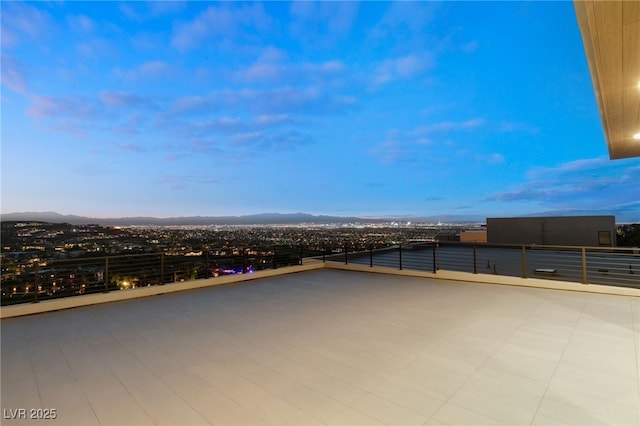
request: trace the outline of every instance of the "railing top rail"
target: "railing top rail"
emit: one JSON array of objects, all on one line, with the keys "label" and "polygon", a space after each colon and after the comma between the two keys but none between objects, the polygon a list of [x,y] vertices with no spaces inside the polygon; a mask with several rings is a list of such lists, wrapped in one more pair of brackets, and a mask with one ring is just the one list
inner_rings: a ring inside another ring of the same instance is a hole
[{"label": "railing top rail", "polygon": [[619,251],[640,251],[640,247],[601,246],[590,246],[552,245],[531,243],[525,244],[513,244],[491,243],[465,242],[440,240],[436,240],[437,243],[441,245],[452,245],[473,246],[473,245],[485,247],[505,247],[520,248],[524,247],[528,249],[551,249],[574,250],[579,250],[584,249],[588,250]]},{"label": "railing top rail", "polygon": [[139,257],[154,256],[163,255],[163,252],[155,252],[151,253],[136,253],[116,255],[104,256],[98,256],[94,257],[92,256],[78,257],[47,259],[47,263],[52,263],[75,262],[87,261],[96,260],[115,259],[122,258]]}]

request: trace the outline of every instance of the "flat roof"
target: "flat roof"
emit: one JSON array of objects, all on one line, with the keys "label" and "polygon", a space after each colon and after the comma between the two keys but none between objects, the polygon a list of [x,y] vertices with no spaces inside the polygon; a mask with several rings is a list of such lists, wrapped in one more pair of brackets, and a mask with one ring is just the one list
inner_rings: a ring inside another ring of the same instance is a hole
[{"label": "flat roof", "polygon": [[241,283],[1,320],[3,425],[44,424],[42,420],[7,419],[8,415],[45,416],[55,410],[56,421],[47,424],[115,425],[128,424],[278,424],[310,425],[443,424],[640,424],[640,298],[465,282],[324,269]]}]

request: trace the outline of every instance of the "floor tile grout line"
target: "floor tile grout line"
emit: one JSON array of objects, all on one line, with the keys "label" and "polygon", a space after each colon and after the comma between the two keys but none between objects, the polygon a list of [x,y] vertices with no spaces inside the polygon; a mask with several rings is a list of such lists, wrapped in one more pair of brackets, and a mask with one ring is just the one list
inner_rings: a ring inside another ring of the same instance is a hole
[{"label": "floor tile grout line", "polygon": [[[240,374],[236,374],[237,376],[249,381],[274,397],[294,408],[313,418],[321,423],[325,423],[309,413],[305,412],[299,408],[285,400],[278,395],[263,387],[259,384],[254,382],[251,378]],[[258,362],[252,358],[237,352],[234,348],[223,342],[217,342],[222,346],[228,350],[250,361],[255,362],[265,368],[277,374],[282,374],[269,366]],[[241,401],[237,401],[233,396],[226,393],[224,389],[212,383],[209,383],[214,387],[246,410],[250,410]],[[230,338],[237,339],[248,345],[254,345],[253,342],[246,341],[246,339],[228,334],[227,331],[218,327],[214,326],[218,331],[229,336]],[[319,391],[309,387],[305,384],[300,382],[299,384],[306,387],[315,392]],[[269,349],[259,345],[255,345],[258,347],[269,352]],[[269,423],[269,419],[259,416],[267,423]],[[222,365],[214,361],[209,361],[215,363],[221,367],[224,367]],[[198,352],[202,353],[202,351],[194,348]],[[249,320],[254,323],[258,322],[254,320]],[[335,401],[342,404],[340,401],[334,400]],[[315,371],[322,372],[319,369]],[[297,360],[291,360],[295,362]]]},{"label": "floor tile grout line", "polygon": [[[537,416],[544,401],[552,382],[556,375],[559,366],[562,361],[567,348],[568,347],[582,317],[583,317],[585,308],[587,305],[588,300],[586,296],[582,302],[582,306],[579,314],[577,319],[576,319],[570,335],[567,338],[560,359],[556,363],[553,373],[550,378],[541,397],[535,412]],[[553,415],[545,414],[546,417],[554,418]],[[561,418],[556,420],[561,421]]]},{"label": "floor tile grout line", "polygon": [[30,362],[31,370],[36,388],[36,389],[38,393],[39,405],[40,407],[44,408],[43,400],[37,375],[35,369],[34,362],[31,345],[27,342],[26,349],[27,347]]},{"label": "floor tile grout line", "polygon": [[[476,368],[474,372],[470,374],[467,380],[451,395],[447,401],[447,403],[458,407],[460,406],[449,401],[470,381],[474,374],[484,366],[495,354],[499,352],[502,347],[508,342],[511,337],[513,337],[522,326],[527,323],[540,308],[542,306],[548,303],[548,297],[542,295],[536,307],[530,311],[528,315],[522,320],[518,326],[514,328],[510,335],[503,340],[489,356]],[[500,422],[503,423],[502,420],[465,408],[465,409]],[[531,420],[533,422],[535,419],[537,412],[537,408]],[[505,401],[504,403],[508,405],[516,405]],[[485,368],[492,370],[492,368],[486,367]],[[494,400],[490,396],[487,397]],[[541,397],[539,401],[543,401]]]},{"label": "floor tile grout line", "polygon": [[[120,375],[115,371],[111,367],[108,361],[103,358],[99,353],[97,353],[98,357],[103,361],[105,366],[111,373],[120,384],[126,391],[132,400],[136,402],[137,407],[141,409],[151,422],[155,424],[156,423],[153,419],[152,415],[148,412],[138,399],[131,392],[129,388],[121,379]],[[123,349],[135,357],[112,333],[107,330],[102,330],[107,334]],[[145,364],[145,368],[147,368]]]},{"label": "floor tile grout line", "polygon": [[[193,406],[186,400],[165,381],[161,376],[157,374],[155,370],[146,365],[143,359],[142,359],[119,342],[118,343],[137,360],[154,376],[167,387],[168,390],[181,400],[208,423],[208,424],[212,425],[212,424],[205,415],[201,414],[197,408]],[[142,334],[139,337],[146,340],[151,345],[161,350],[158,346],[153,343],[148,341]],[[168,357],[177,361],[173,356],[167,353],[162,348],[162,352]],[[138,402],[138,405],[142,407]],[[142,409],[146,412],[146,410]]]},{"label": "floor tile grout line", "polygon": [[[82,389],[83,395],[90,408],[95,418],[100,425],[102,423],[96,411],[87,394],[86,390],[82,384],[76,372],[73,368],[68,359],[62,347],[58,336],[53,335],[54,340],[61,354],[73,376],[77,385]],[[78,330],[74,326],[74,331],[79,334]],[[80,337],[84,343],[85,339],[81,336]],[[89,345],[89,349],[93,350]]]},{"label": "floor tile grout line", "polygon": [[[337,400],[330,395],[324,394],[302,382],[299,382],[300,385],[329,399],[344,406],[357,411],[371,418],[368,414],[363,412],[352,405],[352,403],[346,404]],[[360,388],[355,385],[351,385],[352,386],[357,388],[364,393],[383,399],[392,404],[412,412],[417,415],[424,417],[428,420],[427,416],[417,412],[410,408],[381,397],[370,392],[369,390]],[[345,368],[352,368],[348,364],[344,364],[340,361],[329,358],[321,354],[306,349],[293,342],[286,342],[289,344],[304,352],[308,352],[312,355],[325,358],[329,361],[343,364]],[[249,377],[243,377],[248,380],[265,391],[291,405],[295,408],[299,409],[281,398],[277,395],[267,389],[265,389]],[[332,375],[321,369],[310,367],[313,370],[317,371],[318,373],[325,374],[337,380],[342,381],[341,379]],[[283,374],[264,364],[260,364],[264,367],[277,374]],[[374,387],[384,382],[386,379],[382,377],[378,377],[378,381]],[[325,423],[309,413],[304,413],[314,418],[322,423]],[[296,360],[284,355],[284,357],[294,362],[299,362]],[[269,349],[263,346],[258,345],[262,350],[269,351]],[[345,384],[350,385],[350,384],[345,381]],[[251,342],[247,342],[245,343],[252,344]]]},{"label": "floor tile grout line", "polygon": [[[548,297],[542,297],[535,308],[522,320],[518,326],[514,328],[510,335],[504,339],[496,348],[473,372],[469,374],[468,378],[455,390],[447,400],[445,404],[451,404],[464,409],[471,411],[475,413],[492,419],[501,422],[502,420],[477,412],[468,408],[462,407],[450,401],[471,379],[496,353],[498,353],[505,344],[522,326],[528,322],[528,321],[540,307],[548,302]],[[516,405],[490,397],[488,398],[495,399],[508,405]],[[532,421],[534,420],[538,410],[536,408]],[[437,414],[437,410],[430,418],[432,418]],[[491,368],[487,368],[492,370]]]}]

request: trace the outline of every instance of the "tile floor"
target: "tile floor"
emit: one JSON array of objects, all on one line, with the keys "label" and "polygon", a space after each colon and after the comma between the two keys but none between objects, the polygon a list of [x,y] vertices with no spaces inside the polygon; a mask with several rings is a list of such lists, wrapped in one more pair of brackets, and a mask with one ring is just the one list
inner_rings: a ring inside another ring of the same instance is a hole
[{"label": "tile floor", "polygon": [[[51,424],[68,425],[383,425],[640,425],[640,298],[458,282],[332,270],[322,270],[276,277],[234,285],[2,320],[1,325],[1,400],[3,425]],[[55,409],[56,420],[29,419],[47,412],[30,410]],[[21,416],[24,408],[27,419],[12,419]]]}]

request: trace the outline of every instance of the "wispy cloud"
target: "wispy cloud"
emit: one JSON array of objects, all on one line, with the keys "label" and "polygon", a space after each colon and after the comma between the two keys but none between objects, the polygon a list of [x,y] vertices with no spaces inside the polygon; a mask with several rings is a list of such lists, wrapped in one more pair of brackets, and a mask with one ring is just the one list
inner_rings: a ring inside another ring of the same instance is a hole
[{"label": "wispy cloud", "polygon": [[220,184],[221,182],[218,178],[208,175],[164,175],[159,181],[160,184],[168,187],[173,190],[184,190],[193,187],[203,187]]},{"label": "wispy cloud", "polygon": [[394,2],[390,6],[383,17],[375,27],[370,31],[370,37],[374,39],[392,40],[399,45],[420,46],[426,45],[429,41],[425,36],[436,15],[437,5],[429,2]]},{"label": "wispy cloud", "polygon": [[143,96],[128,92],[123,92],[103,91],[98,96],[99,100],[106,106],[110,107],[127,108],[148,108],[155,109],[157,105],[153,98]]},{"label": "wispy cloud", "polygon": [[199,138],[204,135],[211,134],[217,135],[237,132],[246,130],[247,126],[240,118],[224,116],[222,117],[212,117],[201,120],[195,120],[183,122],[167,128],[172,135],[179,135],[186,138],[193,137]]},{"label": "wispy cloud", "polygon": [[262,51],[258,60],[247,66],[239,67],[231,73],[234,80],[244,83],[265,83],[283,85],[294,83],[298,86],[317,83],[330,85],[335,87],[335,78],[344,76],[347,68],[343,62],[337,59],[317,62],[290,62],[279,50],[272,47],[268,47]]},{"label": "wispy cloud", "polygon": [[125,92],[114,92],[106,91],[94,96],[32,96],[28,114],[35,119],[39,120],[41,124],[54,130],[85,138],[91,134],[103,133],[106,139],[112,138],[113,134],[134,136],[149,131],[153,123],[152,118],[157,114],[161,104],[152,98]]},{"label": "wispy cloud", "polygon": [[302,88],[282,86],[263,90],[254,89],[227,90],[215,92],[202,96],[187,96],[178,98],[172,101],[168,111],[171,116],[178,116],[207,113],[222,108],[232,111],[251,111],[259,115],[270,114],[295,114],[303,110],[308,115],[339,113],[357,106],[357,100],[351,96],[331,92],[327,89],[311,86]]},{"label": "wispy cloud", "polygon": [[195,115],[215,112],[219,107],[227,102],[227,100],[233,96],[233,92],[229,91],[223,91],[204,96],[200,95],[193,95],[181,96],[173,100],[168,107],[167,115],[172,116]]},{"label": "wispy cloud", "polygon": [[119,11],[128,19],[134,21],[139,21],[143,19],[143,14],[134,8],[135,3],[127,3],[121,2],[118,6]]},{"label": "wispy cloud", "polygon": [[116,143],[112,145],[118,150],[129,152],[138,153],[142,153],[147,151],[145,148],[138,145],[133,144],[129,143],[124,144],[120,143]]},{"label": "wispy cloud", "polygon": [[286,129],[272,131],[260,130],[244,133],[239,133],[232,136],[232,143],[238,147],[244,148],[255,154],[256,150],[261,151],[287,151],[301,146],[308,145],[313,143],[313,138],[309,135],[296,130]]},{"label": "wispy cloud", "polygon": [[185,9],[188,3],[187,1],[171,0],[173,1],[157,1],[149,3],[150,10],[153,16],[158,16],[170,14],[173,14],[182,10]]},{"label": "wispy cloud", "polygon": [[256,63],[243,70],[239,71],[237,75],[240,80],[251,82],[257,82],[282,81],[286,78],[290,71],[290,67],[286,65],[275,63]]},{"label": "wispy cloud", "polygon": [[456,106],[456,102],[450,102],[446,103],[433,104],[419,111],[419,115],[424,116],[428,116],[432,115],[436,113],[441,113],[445,111],[454,109]]},{"label": "wispy cloud", "polygon": [[409,140],[403,140],[399,138],[388,138],[382,142],[373,146],[369,151],[370,155],[379,161],[384,165],[402,164],[404,165],[419,166],[430,160],[431,155],[420,146]]},{"label": "wispy cloud", "polygon": [[75,96],[65,96],[61,97],[47,96],[36,96],[32,98],[32,105],[28,111],[31,116],[42,118],[62,118],[72,120],[88,119],[95,118],[99,116],[95,103],[85,97]]},{"label": "wispy cloud", "polygon": [[144,32],[139,32],[131,36],[130,41],[131,45],[138,50],[146,50],[148,51],[160,49],[163,45],[165,37],[165,35],[160,33]]},{"label": "wispy cloud", "polygon": [[70,28],[74,31],[82,33],[90,33],[94,30],[95,26],[95,22],[91,18],[83,14],[78,15],[72,15],[67,17],[67,22]]},{"label": "wispy cloud", "polygon": [[25,93],[28,89],[28,83],[27,81],[25,67],[22,63],[8,55],[3,54],[2,56],[1,77],[2,85],[16,92]]},{"label": "wispy cloud", "polygon": [[189,138],[175,140],[167,145],[170,152],[165,158],[170,161],[173,161],[193,156],[210,155],[214,155],[223,158],[229,155],[226,145],[219,139],[210,135],[199,135]]},{"label": "wispy cloud", "polygon": [[[424,126],[420,126],[408,131],[397,129],[389,130],[385,139],[371,148],[368,153],[386,165],[401,163],[417,165],[436,159],[443,161],[443,155],[450,150],[451,141],[442,139],[441,133],[449,133],[459,131],[467,131],[484,125],[484,119],[478,118],[464,121],[453,121],[439,122]],[[492,154],[476,154],[476,161],[481,161],[488,164],[498,164],[505,161],[501,154],[496,153]],[[466,155],[472,151],[465,151]],[[443,148],[447,152],[442,152]]]},{"label": "wispy cloud", "polygon": [[291,3],[290,12],[292,19],[290,23],[290,30],[293,37],[301,41],[305,44],[313,43],[316,47],[321,46],[330,47],[337,41],[349,34],[358,15],[359,6],[357,2],[300,1]]},{"label": "wispy cloud", "polygon": [[42,39],[54,31],[55,26],[50,16],[45,12],[38,8],[23,2],[3,2],[0,16],[2,43],[3,48],[8,48],[13,47],[21,43],[29,42]]},{"label": "wispy cloud", "polygon": [[150,121],[148,118],[147,114],[141,114],[137,113],[128,116],[119,122],[115,122],[111,127],[106,128],[114,133],[131,137],[139,136],[145,133],[150,126]]},{"label": "wispy cloud", "polygon": [[379,65],[374,73],[373,80],[373,85],[381,85],[399,79],[407,79],[414,78],[422,72],[431,68],[434,64],[433,57],[427,53],[423,53],[419,55],[415,54],[411,54],[396,58],[386,60],[380,65]]},{"label": "wispy cloud", "polygon": [[487,201],[515,202],[522,201],[532,201],[548,208],[570,208],[589,209],[609,207],[634,203],[640,198],[640,161],[633,159],[622,161],[612,161],[605,158],[595,158],[568,162],[555,167],[546,167],[533,169],[527,175],[527,182],[514,187],[507,191],[497,193],[487,198]]},{"label": "wispy cloud", "polygon": [[448,132],[466,130],[472,130],[482,126],[486,123],[483,118],[475,118],[464,121],[443,121],[415,128],[411,133],[420,136],[427,135],[439,132]]},{"label": "wispy cloud", "polygon": [[494,165],[498,164],[502,164],[506,161],[505,160],[504,156],[500,153],[493,153],[486,155],[478,154],[477,156],[477,160],[480,161],[486,162],[486,163]]},{"label": "wispy cloud", "polygon": [[172,67],[167,63],[163,61],[150,61],[143,63],[133,69],[125,70],[118,68],[115,69],[115,74],[123,78],[130,80],[137,80],[159,78],[170,77],[172,74]]},{"label": "wispy cloud", "polygon": [[540,131],[540,129],[534,126],[532,126],[526,123],[514,122],[502,122],[498,124],[498,131],[502,133],[519,133],[538,134]]},{"label": "wispy cloud", "polygon": [[[331,113],[332,109],[348,108],[353,100],[316,89],[299,90],[292,88],[280,88],[265,91],[245,90],[214,93],[207,96],[173,99],[166,97],[145,96],[129,92],[104,91],[95,96],[34,96],[28,113],[57,131],[67,132],[74,135],[102,134],[101,139],[107,140],[116,135],[141,136],[146,133],[153,134],[159,131],[162,136],[153,142],[156,148],[163,146],[176,157],[186,152],[210,152],[212,139],[219,153],[225,153],[225,146],[274,152],[294,149],[314,143],[313,139],[304,127],[312,119],[313,115]],[[146,149],[142,144],[129,145],[118,146],[128,151]],[[297,112],[306,111],[304,120],[297,117]],[[184,141],[179,145],[171,145],[170,140]]]},{"label": "wispy cloud", "polygon": [[285,123],[292,123],[296,120],[289,114],[264,114],[258,116],[254,118],[253,122],[258,125],[263,126],[268,126],[279,125]]},{"label": "wispy cloud", "polygon": [[187,7],[188,3],[187,1],[175,0],[169,1],[137,2],[122,2],[118,4],[118,10],[126,19],[131,21],[140,22],[151,20],[161,16],[175,14],[183,10]]},{"label": "wispy cloud", "polygon": [[266,112],[270,111],[289,112],[303,110],[314,113],[329,113],[342,111],[352,106],[355,102],[354,97],[332,93],[316,87],[309,87],[302,89],[291,87],[282,87],[271,90],[265,91],[250,91],[244,92],[240,95],[245,101],[249,101],[251,106],[257,110]]},{"label": "wispy cloud", "polygon": [[477,40],[472,40],[472,41],[464,43],[460,46],[460,50],[466,53],[470,53],[475,51],[478,48],[479,44]]},{"label": "wispy cloud", "polygon": [[76,45],[76,49],[79,54],[86,58],[95,59],[103,59],[106,57],[112,57],[117,56],[118,48],[117,44],[106,38],[101,38],[96,37],[85,39]]},{"label": "wispy cloud", "polygon": [[209,46],[219,45],[221,40],[233,43],[237,41],[251,41],[249,34],[254,32],[263,33],[269,30],[272,25],[272,18],[267,15],[259,2],[252,5],[229,3],[222,3],[215,6],[210,6],[191,21],[178,23],[174,28],[171,45],[179,51],[186,51],[200,46],[206,41]]}]

